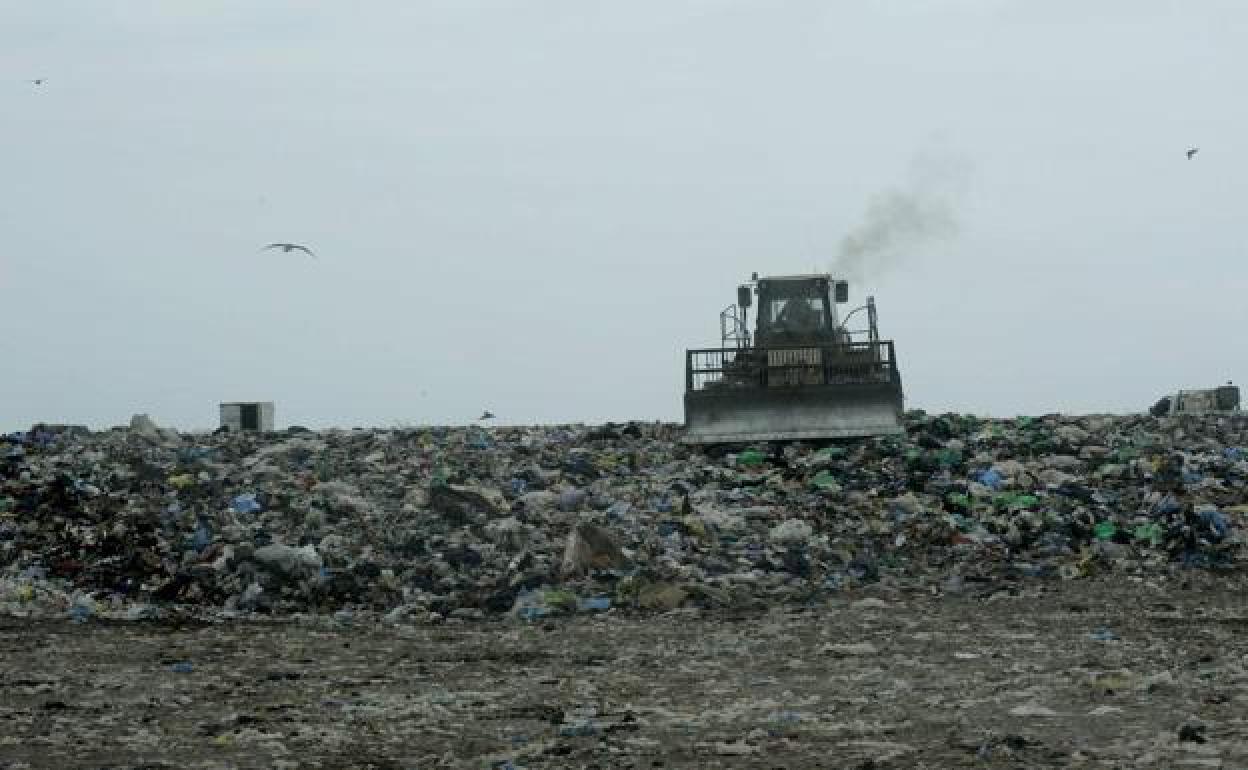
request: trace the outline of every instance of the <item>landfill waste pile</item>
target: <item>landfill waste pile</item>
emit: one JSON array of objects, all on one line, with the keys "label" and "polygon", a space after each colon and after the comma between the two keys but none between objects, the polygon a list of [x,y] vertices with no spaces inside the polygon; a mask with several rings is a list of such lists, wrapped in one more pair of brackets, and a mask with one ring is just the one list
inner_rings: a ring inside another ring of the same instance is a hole
[{"label": "landfill waste pile", "polygon": [[1238,417],[1052,416],[1006,420],[911,413],[905,436],[821,445],[801,443],[706,449],[681,445],[679,426],[640,423],[581,426],[307,431],[181,435],[138,414],[129,427],[100,432],[42,425],[0,438],[0,614],[144,619],[170,612],[372,615],[410,622],[464,621],[506,615],[529,621],[561,615],[807,603],[871,583],[904,584],[942,593],[975,592],[978,586],[1009,581],[1072,581],[1096,575],[1232,569],[1239,560],[1248,502],[1248,421]]}]

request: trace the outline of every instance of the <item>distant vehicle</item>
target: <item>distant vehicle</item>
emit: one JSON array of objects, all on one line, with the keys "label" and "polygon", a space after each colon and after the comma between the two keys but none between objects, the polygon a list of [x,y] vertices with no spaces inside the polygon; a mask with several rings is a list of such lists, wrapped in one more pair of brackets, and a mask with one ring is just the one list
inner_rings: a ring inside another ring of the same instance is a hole
[{"label": "distant vehicle", "polygon": [[[902,433],[903,391],[892,342],[879,339],[874,298],[839,320],[836,305],[848,302],[848,282],[823,274],[754,277],[738,288],[738,301],[721,312],[721,348],[687,350],[684,404],[686,442],[702,444],[876,436]],[[845,323],[860,310],[866,313],[867,328],[851,332]],[[757,295],[755,332],[750,333],[747,314]]]},{"label": "distant vehicle", "polygon": [[1226,385],[1211,389],[1184,390],[1162,397],[1149,411],[1155,417],[1186,415],[1225,415],[1240,414],[1240,389],[1229,381]]}]

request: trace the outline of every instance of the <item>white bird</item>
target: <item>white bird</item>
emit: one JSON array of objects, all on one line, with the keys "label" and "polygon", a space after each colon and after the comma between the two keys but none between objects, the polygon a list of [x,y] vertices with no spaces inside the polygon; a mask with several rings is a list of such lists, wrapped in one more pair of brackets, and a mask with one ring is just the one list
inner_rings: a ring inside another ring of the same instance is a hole
[{"label": "white bird", "polygon": [[304,246],[292,243],[272,243],[263,248],[262,250],[281,249],[285,254],[295,250],[303,251],[315,259],[316,255],[311,250]]},{"label": "white bird", "polygon": [[1186,152],[1186,156],[1189,161],[1199,152],[1199,147],[1190,147]]}]

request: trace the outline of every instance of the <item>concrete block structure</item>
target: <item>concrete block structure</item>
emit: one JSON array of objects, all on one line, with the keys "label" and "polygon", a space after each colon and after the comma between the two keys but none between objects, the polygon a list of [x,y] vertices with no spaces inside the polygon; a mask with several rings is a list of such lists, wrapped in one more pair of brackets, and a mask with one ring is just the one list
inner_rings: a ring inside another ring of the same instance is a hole
[{"label": "concrete block structure", "polygon": [[233,402],[220,404],[220,426],[232,431],[254,431],[265,432],[274,430],[274,424],[275,406],[273,402]]}]

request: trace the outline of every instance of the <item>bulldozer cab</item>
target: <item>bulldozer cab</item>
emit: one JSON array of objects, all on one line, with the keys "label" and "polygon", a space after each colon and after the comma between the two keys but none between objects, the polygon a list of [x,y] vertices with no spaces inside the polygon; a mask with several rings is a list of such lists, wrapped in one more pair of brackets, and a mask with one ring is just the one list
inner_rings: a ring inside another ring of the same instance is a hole
[{"label": "bulldozer cab", "polygon": [[814,344],[839,340],[844,336],[838,327],[835,306],[829,293],[829,280],[821,278],[793,277],[761,280],[757,282],[758,308],[755,338],[759,346]]},{"label": "bulldozer cab", "polygon": [[[902,432],[903,395],[892,342],[879,339],[874,299],[839,319],[836,305],[848,302],[848,284],[825,274],[757,278],[738,288],[738,302],[721,312],[721,348],[687,350],[685,406],[686,441],[690,443],[734,443],[758,441],[840,438],[896,434]],[[867,329],[851,331],[846,324],[859,310],[866,310]],[[749,335],[748,313],[757,295],[754,334]]]}]

